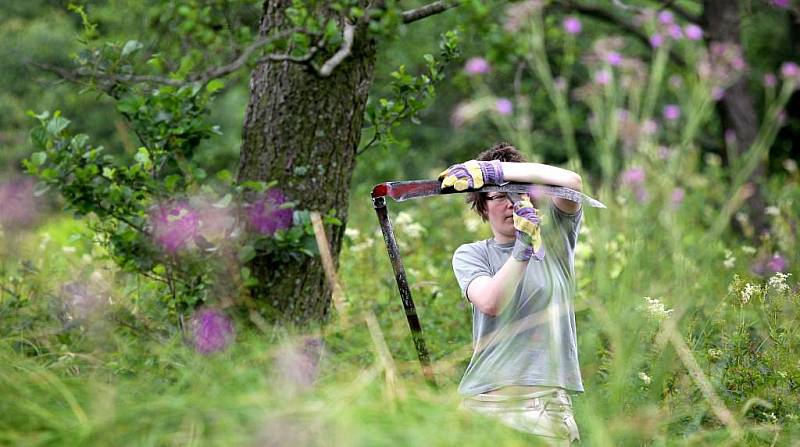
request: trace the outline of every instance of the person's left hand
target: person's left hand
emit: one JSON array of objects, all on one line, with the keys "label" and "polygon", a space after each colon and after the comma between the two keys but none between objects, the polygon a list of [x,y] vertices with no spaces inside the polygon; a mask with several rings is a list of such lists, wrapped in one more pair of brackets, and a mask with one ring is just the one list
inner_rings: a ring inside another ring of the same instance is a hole
[{"label": "person's left hand", "polygon": [[503,181],[503,172],[500,160],[482,161],[470,160],[462,164],[456,164],[443,171],[439,174],[438,179],[442,181],[441,188],[446,188],[451,186],[457,191],[463,191],[467,189],[476,189],[480,188],[485,184],[501,184]]}]

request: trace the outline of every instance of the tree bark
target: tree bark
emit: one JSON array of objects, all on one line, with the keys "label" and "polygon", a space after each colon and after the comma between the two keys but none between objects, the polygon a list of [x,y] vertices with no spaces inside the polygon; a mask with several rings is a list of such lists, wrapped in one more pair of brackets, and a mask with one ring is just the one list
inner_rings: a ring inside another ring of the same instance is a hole
[{"label": "tree bark", "polygon": [[[750,148],[755,139],[759,127],[758,116],[755,109],[753,97],[747,86],[747,79],[744,75],[734,84],[728,88],[718,106],[723,128],[734,130],[737,140],[737,155],[740,159]],[[740,26],[740,6],[738,0],[704,0],[704,19],[709,43],[717,42],[741,45]],[[766,172],[765,162],[761,161],[748,180],[752,186],[752,193],[746,202],[750,221],[755,231],[754,237],[758,237],[767,227],[764,211],[766,205],[762,191],[761,184]]]},{"label": "tree bark", "polygon": [[[306,65],[285,61],[269,61],[257,67],[251,75],[249,103],[245,114],[238,180],[278,181],[278,187],[302,209],[316,210],[325,213],[334,208],[340,221],[346,222],[349,191],[368,92],[373,79],[375,59],[375,43],[367,34],[366,26],[360,24],[356,30],[351,53],[328,77],[321,77]],[[323,268],[319,258],[305,257],[300,261],[282,262],[260,254],[251,264],[252,275],[260,282],[252,291],[253,297],[267,310],[266,317],[274,322],[301,324],[324,320],[330,307],[331,291],[325,280]],[[260,30],[261,35],[292,27],[284,15],[292,0],[265,0]],[[338,260],[345,226],[327,226],[327,230],[334,259]]]}]

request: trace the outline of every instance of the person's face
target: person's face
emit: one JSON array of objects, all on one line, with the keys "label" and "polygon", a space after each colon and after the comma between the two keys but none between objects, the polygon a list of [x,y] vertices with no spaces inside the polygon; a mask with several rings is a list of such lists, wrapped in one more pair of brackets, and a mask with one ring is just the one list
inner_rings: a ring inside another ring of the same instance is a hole
[{"label": "person's face", "polygon": [[516,235],[513,223],[513,205],[505,193],[491,192],[487,194],[486,200],[487,218],[495,238],[499,242],[509,242],[515,239]]}]

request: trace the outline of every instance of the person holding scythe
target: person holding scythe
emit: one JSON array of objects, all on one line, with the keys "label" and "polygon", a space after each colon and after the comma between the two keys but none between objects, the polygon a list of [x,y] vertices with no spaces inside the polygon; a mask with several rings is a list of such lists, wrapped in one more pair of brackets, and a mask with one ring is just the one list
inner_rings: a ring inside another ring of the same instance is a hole
[{"label": "person holding scythe", "polygon": [[[567,444],[580,440],[569,393],[582,393],[583,388],[579,366],[573,301],[576,291],[574,265],[574,254],[583,213],[581,204],[565,199],[496,192],[470,192],[466,201],[491,228],[493,238],[462,245],[455,251],[452,259],[453,269],[463,295],[472,304],[474,353],[459,386],[459,393],[463,395],[463,407],[494,418],[517,430],[539,436],[543,440],[556,445]],[[582,191],[582,179],[577,173],[549,165],[527,162],[515,147],[506,143],[499,143],[473,160],[451,166],[440,174],[441,187],[461,191],[480,188],[485,184],[513,182],[560,186]]]}]

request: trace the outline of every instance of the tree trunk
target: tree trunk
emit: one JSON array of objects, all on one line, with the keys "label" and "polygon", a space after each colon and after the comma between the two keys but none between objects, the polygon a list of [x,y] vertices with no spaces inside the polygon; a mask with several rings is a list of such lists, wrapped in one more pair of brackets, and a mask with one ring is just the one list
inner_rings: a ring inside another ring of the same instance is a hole
[{"label": "tree trunk", "polygon": [[[258,66],[251,75],[250,98],[244,121],[238,180],[277,180],[279,188],[302,209],[315,210],[325,213],[334,208],[340,221],[346,222],[350,186],[369,87],[372,83],[375,60],[375,43],[367,34],[366,26],[359,26],[356,31],[351,54],[328,77],[322,78],[306,65],[292,62],[267,62]],[[301,261],[279,262],[267,256],[259,256],[251,264],[252,275],[260,281],[252,295],[267,312],[267,317],[276,322],[300,324],[324,320],[330,306],[331,291],[326,282],[320,258],[304,257]],[[265,0],[260,28],[261,35],[292,27],[284,15],[286,8],[292,5],[292,0]],[[344,226],[327,226],[328,234],[334,258],[338,261]]]},{"label": "tree trunk", "polygon": [[[718,107],[724,129],[733,129],[737,139],[737,156],[741,159],[750,148],[754,141],[758,131],[759,123],[752,95],[747,86],[747,79],[744,75],[734,84],[728,88]],[[740,28],[740,9],[738,0],[704,0],[704,19],[710,43],[719,42],[741,45]],[[761,184],[766,172],[765,162],[761,161],[748,180],[753,187],[752,194],[747,200],[749,219],[755,231],[754,237],[758,237],[767,227],[764,211],[766,205],[762,191]]]}]

